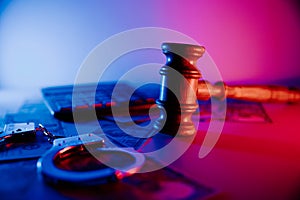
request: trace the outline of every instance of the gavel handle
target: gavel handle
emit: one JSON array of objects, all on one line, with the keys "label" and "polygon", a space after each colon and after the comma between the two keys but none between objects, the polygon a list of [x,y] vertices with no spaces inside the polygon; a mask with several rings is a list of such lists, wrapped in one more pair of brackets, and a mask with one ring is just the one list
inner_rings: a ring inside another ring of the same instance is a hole
[{"label": "gavel handle", "polygon": [[207,100],[212,97],[219,99],[229,98],[259,102],[282,103],[300,103],[300,89],[291,89],[287,87],[279,86],[274,86],[252,85],[254,86],[242,85],[229,86],[221,82],[219,82],[213,85],[208,82],[203,80],[199,80],[198,84],[197,95],[198,100]]}]

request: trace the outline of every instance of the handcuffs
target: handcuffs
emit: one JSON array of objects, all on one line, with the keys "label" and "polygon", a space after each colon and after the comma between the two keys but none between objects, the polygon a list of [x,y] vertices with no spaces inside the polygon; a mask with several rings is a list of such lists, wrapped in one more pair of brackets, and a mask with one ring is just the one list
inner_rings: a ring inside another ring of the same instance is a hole
[{"label": "handcuffs", "polygon": [[117,180],[137,172],[143,165],[145,161],[144,155],[136,152],[131,148],[120,148],[107,146],[104,137],[102,137],[91,133],[65,138],[55,139],[53,142],[53,147],[40,158],[37,163],[37,169],[39,174],[49,183],[57,185],[64,184],[87,186],[95,185]]},{"label": "handcuffs", "polygon": [[143,165],[145,161],[144,155],[135,151],[133,148],[120,148],[116,147],[110,142],[106,138],[104,134],[100,135],[91,133],[70,137],[63,138],[59,138],[51,133],[41,124],[36,128],[34,122],[29,122],[25,123],[14,123],[6,124],[4,128],[0,133],[0,143],[5,144],[9,142],[13,143],[22,142],[36,137],[36,132],[41,131],[53,145],[49,150],[40,157],[37,163],[37,170],[39,175],[48,183],[57,185],[64,184],[87,186],[95,185],[117,180],[137,172]]},{"label": "handcuffs", "polygon": [[41,124],[37,127],[36,128],[34,122],[26,122],[24,123],[11,123],[5,124],[4,128],[0,132],[0,146],[1,144],[10,143],[15,143],[25,141],[36,138],[36,132],[39,131],[43,133],[48,139],[49,142],[52,143],[54,139],[59,138],[50,132]]}]

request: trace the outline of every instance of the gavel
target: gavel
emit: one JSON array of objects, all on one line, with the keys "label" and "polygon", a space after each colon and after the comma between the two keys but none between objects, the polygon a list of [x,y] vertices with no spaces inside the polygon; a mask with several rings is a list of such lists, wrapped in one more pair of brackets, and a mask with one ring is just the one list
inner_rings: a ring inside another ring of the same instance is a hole
[{"label": "gavel", "polygon": [[190,44],[170,43],[163,43],[161,47],[166,57],[166,63],[160,70],[161,80],[160,97],[155,101],[160,111],[160,117],[155,121],[154,128],[160,131],[160,132],[175,136],[177,134],[186,136],[188,135],[192,135],[196,132],[194,124],[191,118],[193,113],[195,112],[198,107],[197,100],[198,80],[201,78],[201,74],[197,68],[196,65],[197,60],[202,56],[205,51],[205,47]]},{"label": "gavel", "polygon": [[268,85],[235,85],[231,86],[227,85],[223,82],[218,82],[213,85],[205,80],[198,80],[197,95],[198,100],[207,100],[212,97],[221,100],[225,98],[229,98],[250,101],[254,102],[271,103],[300,103],[300,90],[296,88],[290,88],[282,86]]},{"label": "gavel", "polygon": [[197,60],[204,54],[205,48],[202,46],[188,44],[174,43],[162,43],[162,50],[166,57],[166,64],[160,69],[161,81],[160,95],[156,102],[157,106],[160,111],[160,116],[153,126],[162,133],[164,133],[175,136],[177,134],[184,136],[192,135],[196,132],[194,124],[191,117],[198,107],[197,100],[207,100],[210,98],[215,98],[221,100],[226,98],[230,98],[260,102],[290,102],[292,103],[300,101],[300,91],[295,89],[290,89],[286,87],[276,86],[228,86],[223,82],[219,82],[213,85],[206,81],[200,79],[202,76],[196,65]]}]

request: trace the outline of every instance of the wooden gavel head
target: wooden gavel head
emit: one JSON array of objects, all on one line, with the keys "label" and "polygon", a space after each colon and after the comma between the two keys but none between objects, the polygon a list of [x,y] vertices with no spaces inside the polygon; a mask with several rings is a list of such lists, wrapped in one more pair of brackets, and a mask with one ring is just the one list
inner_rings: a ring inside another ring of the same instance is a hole
[{"label": "wooden gavel head", "polygon": [[192,135],[196,132],[194,124],[191,119],[192,115],[198,107],[197,100],[197,95],[198,81],[201,76],[201,74],[197,68],[196,65],[197,60],[202,56],[205,51],[205,47],[190,44],[172,43],[162,43],[162,50],[166,57],[167,61],[165,65],[160,69],[161,81],[161,87],[159,99],[156,102],[160,111],[160,116],[155,124],[155,128],[160,129],[160,132],[175,136],[178,132],[179,135]]}]

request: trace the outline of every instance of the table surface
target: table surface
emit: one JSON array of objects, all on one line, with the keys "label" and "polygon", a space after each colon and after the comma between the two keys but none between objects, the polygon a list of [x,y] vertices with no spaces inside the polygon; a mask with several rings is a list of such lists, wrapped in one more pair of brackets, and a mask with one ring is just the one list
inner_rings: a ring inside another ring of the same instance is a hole
[{"label": "table surface", "polygon": [[[188,177],[202,184],[215,189],[220,194],[218,199],[231,199],[235,200],[256,199],[299,199],[300,195],[300,137],[299,133],[300,123],[300,105],[276,104],[264,104],[265,109],[273,123],[247,122],[249,123],[231,122],[226,122],[224,126],[219,140],[213,150],[205,158],[199,158],[198,154],[209,123],[201,121],[196,138],[190,148],[177,160],[170,167],[179,171]],[[38,179],[35,166],[36,160],[2,163],[0,165],[0,170],[2,174],[0,178],[1,185],[0,190],[2,197],[10,197],[13,199],[31,199],[45,197],[50,194],[52,198],[61,197],[61,193],[46,185]],[[149,148],[157,143],[162,143],[154,138],[148,145]],[[27,181],[19,181],[24,178],[24,174],[30,175]],[[12,182],[18,182],[21,184],[9,184]]]},{"label": "table surface", "polygon": [[221,136],[214,149],[205,158],[199,159],[198,154],[202,139],[205,133],[205,128],[208,124],[201,124],[197,136],[199,142],[195,144],[178,160],[172,164],[173,167],[186,173],[186,175],[200,181],[205,184],[213,187],[224,194],[224,198],[240,200],[253,199],[300,199],[300,116],[300,105],[274,104],[265,104],[264,106],[269,116],[272,120],[272,123],[246,123],[226,122],[223,129]]}]

